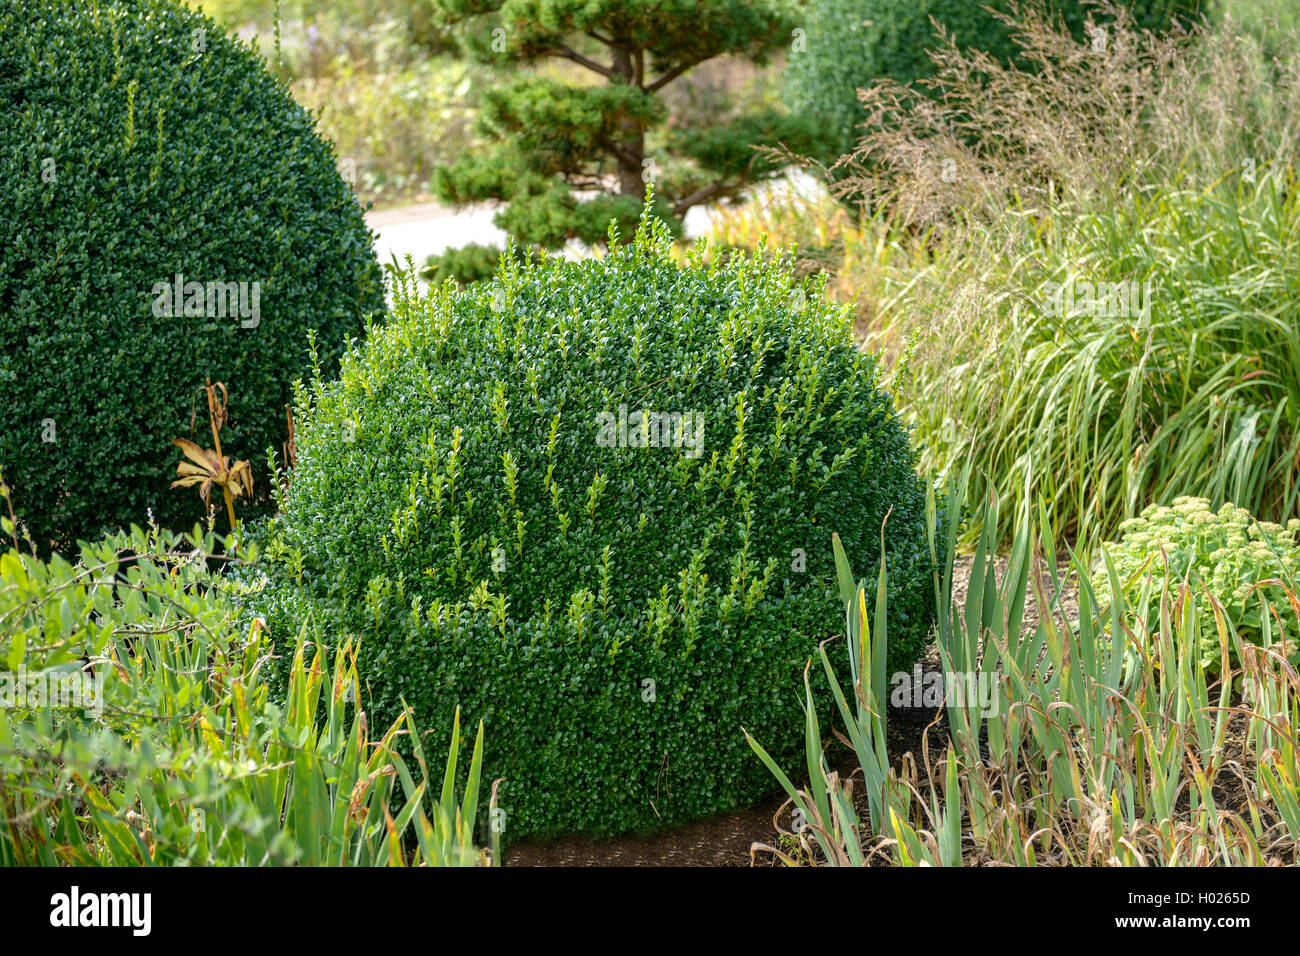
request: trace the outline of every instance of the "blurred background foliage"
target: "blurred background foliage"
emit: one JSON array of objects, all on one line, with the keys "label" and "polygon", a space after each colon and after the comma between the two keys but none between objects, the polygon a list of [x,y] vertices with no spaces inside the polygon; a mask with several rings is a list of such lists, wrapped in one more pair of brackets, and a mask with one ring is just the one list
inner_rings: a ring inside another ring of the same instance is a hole
[{"label": "blurred background foliage", "polygon": [[[455,37],[435,25],[431,0],[186,0],[253,43],[274,63],[276,56],[276,22],[279,17],[279,56],[282,69],[293,79],[295,94],[303,105],[319,113],[321,131],[337,143],[339,156],[356,162],[358,197],[381,206],[431,199],[431,172],[464,152],[482,147],[471,126],[481,93],[505,72],[460,56]],[[675,125],[696,125],[776,106],[782,102],[785,56],[759,68],[736,57],[723,57],[699,67],[663,91]],[[1213,22],[1230,15],[1239,31],[1258,37],[1267,57],[1287,54],[1287,33],[1300,27],[1300,6],[1289,0],[1209,0],[1204,9]],[[540,68],[572,82],[590,82],[590,74],[575,65],[548,63]]]},{"label": "blurred background foliage", "polygon": [[[279,64],[300,103],[317,114],[320,131],[337,144],[339,157],[354,161],[358,199],[381,207],[431,200],[433,170],[485,145],[471,127],[484,90],[518,70],[497,68],[462,55],[455,37],[434,25],[431,0],[283,0],[185,0],[258,47],[271,64],[277,61],[277,5],[279,21]],[[665,89],[662,97],[673,118],[668,127],[705,125],[780,105],[782,61],[758,67],[738,57],[721,57],[700,66]],[[535,72],[575,84],[592,82],[589,72],[571,63],[540,63]]]}]

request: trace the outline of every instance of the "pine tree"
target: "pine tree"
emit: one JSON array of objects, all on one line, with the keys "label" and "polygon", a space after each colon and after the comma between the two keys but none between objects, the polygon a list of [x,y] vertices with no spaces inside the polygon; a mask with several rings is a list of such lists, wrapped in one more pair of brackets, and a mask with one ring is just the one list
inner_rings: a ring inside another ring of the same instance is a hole
[{"label": "pine tree", "polygon": [[649,182],[654,181],[656,211],[675,231],[692,206],[735,197],[756,181],[780,174],[780,164],[753,146],[784,144],[796,152],[806,150],[811,139],[808,121],[775,110],[751,113],[702,129],[673,124],[661,92],[700,63],[728,54],[761,63],[793,40],[798,5],[790,0],[433,0],[441,24],[455,28],[462,49],[484,62],[532,65],[554,58],[583,67],[588,83],[567,82],[529,71],[487,90],[477,124],[493,147],[436,172],[435,188],[441,200],[455,205],[496,199],[507,204],[496,217],[498,226],[527,243],[554,250],[573,238],[593,246],[606,238],[611,218],[619,221],[621,236],[631,237]]}]

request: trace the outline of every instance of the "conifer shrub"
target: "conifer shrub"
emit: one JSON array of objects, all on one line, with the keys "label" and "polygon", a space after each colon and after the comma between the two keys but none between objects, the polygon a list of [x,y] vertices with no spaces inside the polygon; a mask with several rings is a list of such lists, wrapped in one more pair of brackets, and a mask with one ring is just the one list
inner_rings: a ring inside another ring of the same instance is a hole
[{"label": "conifer shrub", "polygon": [[678,266],[666,226],[646,212],[633,241],[596,260],[505,261],[493,279],[466,288],[447,283],[421,298],[400,292],[391,323],[345,354],[339,379],[305,384],[296,403],[297,459],[276,517],[260,530],[268,578],[255,606],[276,634],[294,634],[309,618],[330,633],[356,635],[372,723],[385,724],[406,700],[429,726],[460,709],[486,726],[485,780],[505,777],[499,797],[508,839],[564,831],[619,833],[687,820],[745,805],[771,790],[764,768],[747,748],[742,726],[788,757],[802,744],[800,697],[803,667],[843,619],[830,540],[837,531],[858,568],[879,567],[882,538],[890,585],[889,663],[907,670],[922,651],[934,615],[924,499],[908,438],[878,380],[877,360],[854,347],[846,310],[823,300],[813,279],[797,283],[785,258],[731,257],[725,266],[695,250]]},{"label": "conifer shrub", "polygon": [[[499,247],[487,244],[472,243],[429,256],[420,276],[432,283],[439,284],[450,279],[467,284],[490,278],[496,273],[502,251]],[[512,243],[508,253],[521,261],[530,257],[536,257],[537,253],[529,247]]]}]

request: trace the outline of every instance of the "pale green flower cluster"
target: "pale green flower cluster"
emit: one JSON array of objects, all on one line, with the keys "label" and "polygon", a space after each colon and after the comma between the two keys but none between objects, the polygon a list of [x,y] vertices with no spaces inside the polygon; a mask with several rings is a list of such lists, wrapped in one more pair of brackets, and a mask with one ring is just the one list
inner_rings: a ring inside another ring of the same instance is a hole
[{"label": "pale green flower cluster", "polygon": [[[1152,631],[1156,628],[1163,577],[1167,560],[1171,592],[1191,572],[1190,582],[1197,593],[1198,645],[1203,665],[1212,670],[1220,668],[1221,654],[1213,609],[1197,579],[1217,598],[1244,643],[1262,644],[1264,603],[1272,607],[1271,644],[1286,638],[1290,650],[1296,647],[1297,622],[1286,593],[1300,582],[1300,520],[1292,519],[1285,525],[1258,521],[1245,509],[1226,503],[1215,512],[1206,498],[1179,497],[1172,506],[1151,505],[1139,517],[1126,520],[1119,526],[1120,540],[1102,545],[1112,561],[1129,606],[1139,605],[1144,587],[1151,580],[1147,620]],[[1111,602],[1111,587],[1104,563],[1098,554],[1091,582],[1103,606]],[[1234,666],[1237,662],[1235,649],[1231,653]]]}]

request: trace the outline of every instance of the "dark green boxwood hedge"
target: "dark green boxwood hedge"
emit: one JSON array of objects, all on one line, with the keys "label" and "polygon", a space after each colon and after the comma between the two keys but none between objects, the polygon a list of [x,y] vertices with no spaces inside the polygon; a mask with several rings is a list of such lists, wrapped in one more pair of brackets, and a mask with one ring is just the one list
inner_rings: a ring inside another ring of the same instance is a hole
[{"label": "dark green boxwood hedge", "polygon": [[[180,456],[168,439],[193,434],[205,447],[211,444],[202,399],[194,393],[207,377],[229,385],[232,415],[221,439],[229,453],[258,462],[282,440],[293,379],[308,372],[307,329],[317,328],[321,363],[334,366],[347,338],[361,333],[366,315],[384,310],[382,279],[360,208],[339,173],[331,147],[316,136],[311,119],[253,51],[205,17],[166,0],[8,0],[0,6],[0,207],[0,466],[19,510],[39,540],[71,551],[75,538],[95,539],[102,528],[145,522],[147,508],[165,525],[190,527],[204,510],[194,490],[168,490]],[[204,284],[204,315],[168,317],[154,287],[176,277]],[[245,283],[244,314],[215,296],[208,303],[206,283]],[[196,397],[200,420],[190,432]]]},{"label": "dark green boxwood hedge", "polygon": [[[806,4],[803,41],[806,48],[789,54],[785,78],[785,101],[795,115],[816,117],[823,133],[822,158],[829,159],[849,151],[856,139],[856,128],[865,120],[855,91],[886,77],[905,84],[933,75],[933,62],[926,52],[938,45],[932,18],[943,25],[959,48],[984,50],[1007,62],[1019,52],[1010,30],[989,11],[1009,12],[1018,0],[811,0]],[[1204,0],[1121,0],[1138,27],[1155,31],[1167,30],[1177,19],[1187,23],[1201,12]],[[1059,16],[1075,37],[1082,40],[1088,13],[1100,24],[1107,18],[1086,0],[1045,0],[1052,17]]]},{"label": "dark green boxwood hedge", "polygon": [[[279,513],[261,532],[270,580],[254,608],[288,641],[310,615],[328,633],[359,634],[372,725],[388,725],[404,700],[431,726],[462,706],[464,720],[487,722],[486,779],[507,778],[500,794],[508,838],[562,831],[621,832],[677,822],[744,805],[772,790],[771,779],[744,742],[742,725],[786,761],[802,750],[801,672],[820,641],[843,631],[830,534],[840,533],[856,568],[875,576],[883,527],[890,581],[890,668],[908,670],[923,648],[934,615],[922,486],[907,437],[877,379],[877,361],[854,346],[845,311],[793,279],[788,261],[732,257],[725,268],[694,253],[684,269],[673,261],[667,227],[646,215],[634,241],[599,260],[509,263],[492,280],[462,289],[446,284],[422,301],[399,296],[394,321],[344,357],[340,379],[304,387],[297,410],[298,459]],[[683,432],[628,428],[622,445],[618,421],[642,411],[698,415]]]}]

